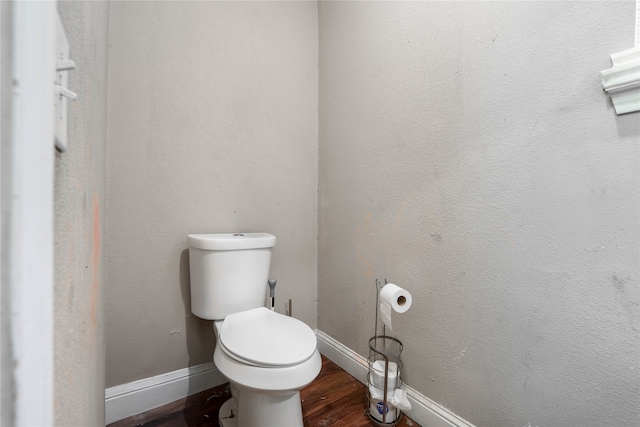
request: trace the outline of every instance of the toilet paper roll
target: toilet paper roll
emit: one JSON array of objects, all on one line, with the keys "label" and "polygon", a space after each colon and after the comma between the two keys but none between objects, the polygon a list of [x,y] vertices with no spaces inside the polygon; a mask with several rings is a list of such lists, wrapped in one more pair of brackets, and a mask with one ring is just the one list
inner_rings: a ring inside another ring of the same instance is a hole
[{"label": "toilet paper roll", "polygon": [[[370,373],[371,379],[371,383],[376,387],[380,389],[384,389],[385,367],[385,363],[381,360],[377,360],[372,364],[372,368]],[[397,364],[394,362],[389,362],[388,369],[387,390],[392,390],[396,388],[397,382],[398,373]]]},{"label": "toilet paper roll", "polygon": [[382,321],[384,325],[390,329],[392,329],[391,315],[392,310],[398,313],[405,313],[411,306],[412,302],[412,298],[410,293],[404,289],[392,283],[387,283],[382,289],[380,293],[380,306],[379,308]]},{"label": "toilet paper roll", "polygon": [[[369,384],[368,388],[369,388],[370,397],[371,399],[369,400],[382,401],[383,399],[383,394],[384,396],[383,389],[381,389],[376,387],[372,384]],[[387,392],[387,400],[388,404],[390,404],[392,397],[393,399],[394,394],[397,389],[394,389]]]},{"label": "toilet paper roll", "polygon": [[[377,421],[382,422],[383,420],[384,405],[383,401],[377,400],[370,400],[370,405],[369,412]],[[396,422],[400,414],[398,409],[393,407],[387,402],[385,424],[392,424]]]}]

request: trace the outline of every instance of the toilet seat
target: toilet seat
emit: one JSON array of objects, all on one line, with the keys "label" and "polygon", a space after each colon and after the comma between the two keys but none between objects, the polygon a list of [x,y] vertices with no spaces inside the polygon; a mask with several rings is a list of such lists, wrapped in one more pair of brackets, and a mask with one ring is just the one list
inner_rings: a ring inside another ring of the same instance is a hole
[{"label": "toilet seat", "polygon": [[242,363],[253,366],[272,367],[286,367],[301,364],[313,356],[317,346],[317,340],[314,332],[303,321],[268,310],[264,307],[258,308],[228,315],[223,322],[218,338],[219,346],[228,356]]}]

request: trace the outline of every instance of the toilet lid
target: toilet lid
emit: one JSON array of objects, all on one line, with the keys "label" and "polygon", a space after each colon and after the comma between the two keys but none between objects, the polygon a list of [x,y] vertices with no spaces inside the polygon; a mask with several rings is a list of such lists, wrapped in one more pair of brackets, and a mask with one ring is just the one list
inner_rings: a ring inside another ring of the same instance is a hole
[{"label": "toilet lid", "polygon": [[303,362],[312,356],[317,346],[317,341],[314,332],[303,322],[294,318],[282,315],[264,308],[258,308],[226,316],[219,334],[219,339],[223,349],[230,355],[254,364],[264,366],[289,366],[298,364]]}]

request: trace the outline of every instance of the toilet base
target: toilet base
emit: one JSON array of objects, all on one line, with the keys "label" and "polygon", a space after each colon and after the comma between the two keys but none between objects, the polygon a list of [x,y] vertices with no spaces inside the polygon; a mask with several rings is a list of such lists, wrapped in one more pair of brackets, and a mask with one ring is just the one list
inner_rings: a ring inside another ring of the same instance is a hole
[{"label": "toilet base", "polygon": [[[218,419],[221,427],[303,427],[303,421],[300,395],[298,391],[291,394],[262,394],[247,390],[238,389],[238,404],[239,408],[235,408],[234,399],[229,399],[221,406]],[[233,410],[233,417],[230,416]]]},{"label": "toilet base", "polygon": [[237,413],[237,409],[233,403],[233,399],[231,398],[224,403],[220,408],[218,418],[218,420],[220,427],[237,427],[237,419],[236,415]]}]

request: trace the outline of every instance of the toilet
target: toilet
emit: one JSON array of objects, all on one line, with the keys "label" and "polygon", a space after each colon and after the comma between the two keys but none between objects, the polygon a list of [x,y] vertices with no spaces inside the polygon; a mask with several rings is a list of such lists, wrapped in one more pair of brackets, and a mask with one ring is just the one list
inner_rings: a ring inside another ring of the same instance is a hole
[{"label": "toilet", "polygon": [[213,357],[215,365],[230,382],[232,397],[221,406],[218,423],[223,427],[303,427],[300,390],[312,382],[320,372],[321,360],[314,331],[301,321],[265,308],[272,249],[276,242],[275,236],[267,233],[228,233],[224,234],[188,234],[191,292],[191,311],[198,317],[214,321],[216,344]]}]

